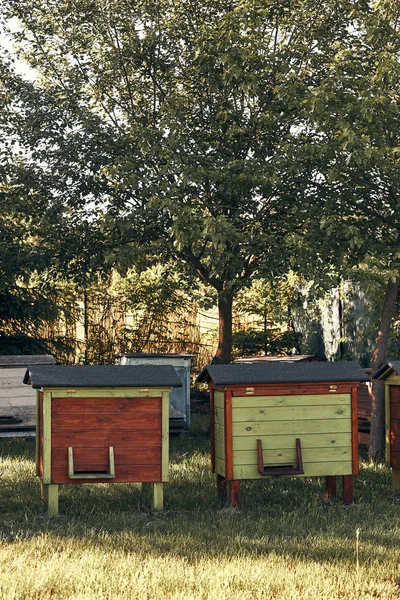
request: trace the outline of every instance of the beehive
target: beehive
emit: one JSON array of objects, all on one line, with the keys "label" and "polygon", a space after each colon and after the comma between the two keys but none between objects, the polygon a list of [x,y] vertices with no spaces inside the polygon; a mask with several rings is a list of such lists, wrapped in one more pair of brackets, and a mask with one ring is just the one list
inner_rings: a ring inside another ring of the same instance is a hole
[{"label": "beehive", "polygon": [[384,381],[385,389],[385,418],[386,424],[385,428],[386,432],[386,463],[391,467],[392,481],[392,487],[394,491],[400,491],[400,361],[391,361],[383,365],[372,379]]},{"label": "beehive", "polygon": [[360,382],[369,379],[357,362],[342,362],[337,363],[291,363],[208,365],[197,378],[201,382],[208,382],[210,390],[210,412],[211,454],[212,470],[217,474],[217,487],[220,494],[224,493],[224,482],[228,482],[229,497],[232,504],[238,507],[240,496],[240,480],[279,476],[309,477],[326,476],[326,498],[336,494],[336,476],[343,476],[343,499],[347,504],[353,501],[353,475],[358,473],[357,389]]},{"label": "beehive", "polygon": [[41,480],[42,496],[47,501],[49,514],[58,514],[58,484],[137,482],[153,483],[153,506],[157,509],[163,508],[163,482],[168,480],[169,395],[171,388],[182,385],[173,368],[168,366],[130,366],[123,369],[118,366],[29,366],[23,382],[32,385],[37,391],[36,450],[37,474]]}]

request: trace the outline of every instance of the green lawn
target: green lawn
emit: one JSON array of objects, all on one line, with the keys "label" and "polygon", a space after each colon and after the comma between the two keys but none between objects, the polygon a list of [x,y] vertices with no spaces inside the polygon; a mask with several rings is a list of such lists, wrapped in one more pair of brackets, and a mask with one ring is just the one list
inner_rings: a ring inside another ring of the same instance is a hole
[{"label": "green lawn", "polygon": [[208,437],[205,417],[195,415],[191,437],[171,440],[170,483],[165,486],[165,510],[161,513],[151,512],[141,499],[140,486],[135,484],[71,486],[60,486],[60,516],[48,518],[39,498],[39,485],[35,475],[33,439],[0,440],[0,600],[25,599],[79,600],[116,599],[179,599],[242,600],[263,598],[284,600],[301,599],[323,600],[346,599],[400,599],[400,519],[400,495],[391,494],[389,469],[363,461],[355,487],[356,504],[348,508],[337,501],[323,502],[323,479],[278,479],[259,482],[242,482],[241,511],[218,505],[213,475],[209,471]]}]

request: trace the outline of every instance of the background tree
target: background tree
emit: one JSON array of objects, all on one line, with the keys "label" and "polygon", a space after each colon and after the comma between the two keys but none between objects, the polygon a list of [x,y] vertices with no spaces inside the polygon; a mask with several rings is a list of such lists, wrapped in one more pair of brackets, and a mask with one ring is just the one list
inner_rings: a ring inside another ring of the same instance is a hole
[{"label": "background tree", "polygon": [[[207,3],[162,1],[131,4],[118,0],[62,3],[6,0],[7,17],[18,17],[21,27],[16,37],[20,45],[20,53],[41,75],[40,83],[66,114],[79,115],[79,124],[64,129],[69,137],[95,143],[94,129],[107,130],[108,146],[101,145],[108,156],[101,167],[80,163],[94,175],[91,185],[107,182],[109,193],[100,195],[103,209],[114,216],[117,227],[142,215],[147,224],[156,218],[157,234],[162,233],[164,249],[180,263],[188,265],[218,296],[220,336],[216,359],[225,362],[230,359],[233,298],[252,277],[285,270],[293,250],[292,240],[301,230],[311,203],[316,201],[315,186],[309,184],[313,174],[307,99],[324,77],[326,56],[332,56],[334,44],[347,34],[349,11],[354,9],[354,2],[277,2],[213,0]],[[71,160],[59,139],[56,143],[59,172],[67,172],[79,182],[81,172],[63,166]],[[305,182],[308,187],[308,205],[304,200]]]}]

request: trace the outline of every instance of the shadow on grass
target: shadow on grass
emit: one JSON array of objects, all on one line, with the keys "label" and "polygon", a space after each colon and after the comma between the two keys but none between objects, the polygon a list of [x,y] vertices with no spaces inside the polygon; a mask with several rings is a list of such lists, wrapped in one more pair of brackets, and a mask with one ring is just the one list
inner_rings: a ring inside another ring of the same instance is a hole
[{"label": "shadow on grass", "polygon": [[361,530],[363,561],[385,560],[385,550],[398,547],[400,542],[400,496],[391,494],[389,470],[382,465],[364,462],[355,483],[355,506],[346,507],[339,500],[323,501],[324,478],[275,479],[266,481],[242,481],[242,509],[237,511],[218,502],[214,478],[209,469],[208,442],[206,432],[201,430],[194,435],[171,441],[170,483],[165,485],[165,511],[154,513],[143,500],[139,484],[109,484],[60,486],[60,517],[48,518],[39,496],[39,487],[34,468],[34,440],[17,439],[6,443],[0,442],[1,456],[9,458],[10,471],[1,473],[0,533],[3,542],[11,543],[46,535],[51,540],[70,539],[86,547],[102,545],[103,549],[141,554],[170,555],[196,560],[202,557],[234,557],[240,555],[255,557],[271,553],[285,555],[299,559],[319,561],[354,561],[356,529]]}]

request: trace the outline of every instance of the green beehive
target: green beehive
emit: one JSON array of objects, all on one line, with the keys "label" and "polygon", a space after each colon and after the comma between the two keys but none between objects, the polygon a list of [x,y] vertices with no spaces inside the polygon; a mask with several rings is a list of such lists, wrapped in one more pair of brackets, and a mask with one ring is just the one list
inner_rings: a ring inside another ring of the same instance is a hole
[{"label": "green beehive", "polygon": [[229,496],[232,505],[239,506],[240,480],[285,476],[299,477],[326,476],[326,497],[334,495],[336,488],[336,476],[343,476],[343,499],[347,504],[353,501],[353,475],[358,473],[358,440],[357,389],[360,382],[369,379],[357,362],[326,363],[291,363],[208,365],[197,380],[208,383],[210,390],[210,421],[212,470],[216,473],[219,493],[223,494],[224,482],[228,483]]}]

